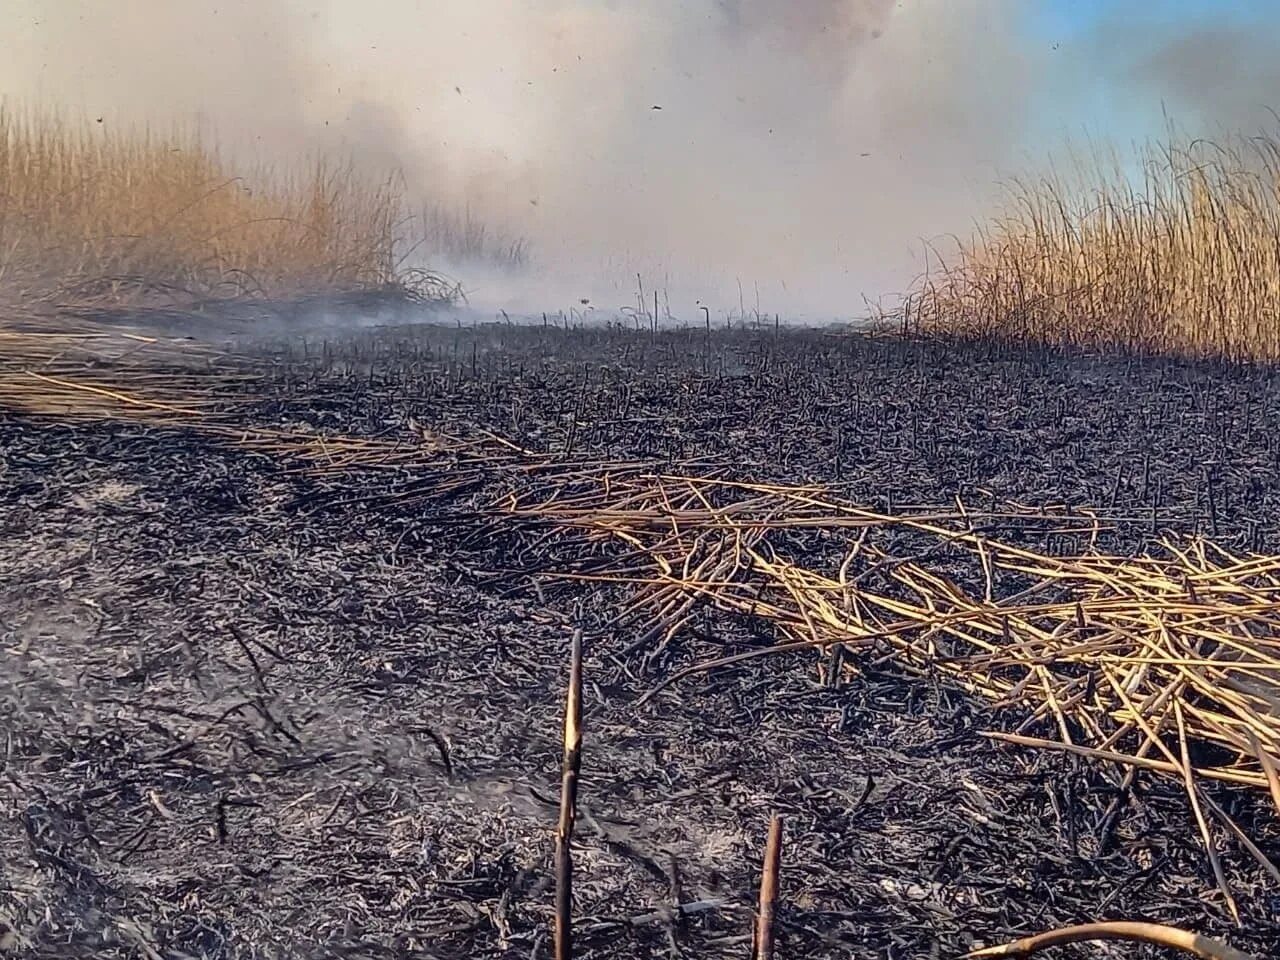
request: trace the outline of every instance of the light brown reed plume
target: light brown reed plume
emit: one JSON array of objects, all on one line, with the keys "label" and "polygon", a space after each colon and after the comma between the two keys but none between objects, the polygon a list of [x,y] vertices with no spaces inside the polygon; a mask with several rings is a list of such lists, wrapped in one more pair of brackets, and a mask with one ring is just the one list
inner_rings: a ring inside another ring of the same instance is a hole
[{"label": "light brown reed plume", "polygon": [[72,121],[47,112],[17,110],[0,104],[0,279],[10,299],[48,298],[82,300],[150,293],[182,298],[364,288],[395,282],[403,245],[403,206],[396,178],[364,177],[352,164],[316,156],[289,169],[233,166],[212,143],[195,134],[120,127],[88,119]]},{"label": "light brown reed plume", "polygon": [[1088,348],[1118,347],[1139,352],[1268,360],[1280,359],[1280,135],[1238,136],[1215,142],[1170,133],[1164,142],[1150,144],[1128,161],[1098,150],[1043,178],[1010,183],[1001,212],[953,252],[939,251],[942,263],[920,281],[893,320],[912,332],[988,337]]}]

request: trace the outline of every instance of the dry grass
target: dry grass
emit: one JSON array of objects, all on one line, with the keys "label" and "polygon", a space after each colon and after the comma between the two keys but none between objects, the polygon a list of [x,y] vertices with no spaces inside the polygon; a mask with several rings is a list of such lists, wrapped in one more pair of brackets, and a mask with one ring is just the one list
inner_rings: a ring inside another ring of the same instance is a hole
[{"label": "dry grass", "polygon": [[297,293],[379,288],[422,280],[428,294],[441,288],[430,274],[402,269],[416,247],[423,223],[407,214],[398,176],[370,177],[351,164],[320,156],[288,169],[234,167],[212,144],[195,135],[108,127],[91,121],[72,122],[47,112],[19,111],[0,105],[0,282],[12,300],[136,299],[140,294],[178,300],[239,296],[289,296]]},{"label": "dry grass", "polygon": [[103,330],[86,323],[81,330],[63,320],[56,329],[7,329],[0,323],[0,410],[62,421],[124,421],[156,427],[182,427],[273,458],[289,458],[309,472],[339,474],[350,469],[401,469],[420,466],[446,453],[457,463],[491,461],[495,455],[491,439],[471,441],[418,427],[409,437],[387,440],[312,431],[298,426],[284,429],[252,421],[245,410],[262,399],[263,376],[255,364],[207,345],[117,330]]},{"label": "dry grass", "polygon": [[1056,173],[1035,182],[1013,181],[1003,211],[918,285],[896,318],[907,330],[1089,348],[1119,348],[1138,352],[1269,360],[1280,359],[1280,136],[1237,137],[1218,142],[1191,139],[1172,132],[1164,142],[1146,146],[1131,165],[1099,152],[1073,162],[1068,174]]}]

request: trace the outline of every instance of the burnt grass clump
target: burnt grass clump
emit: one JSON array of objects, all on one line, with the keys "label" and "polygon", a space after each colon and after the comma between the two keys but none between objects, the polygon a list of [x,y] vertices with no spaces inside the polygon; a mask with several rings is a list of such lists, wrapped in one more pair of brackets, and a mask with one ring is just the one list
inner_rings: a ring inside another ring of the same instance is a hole
[{"label": "burnt grass clump", "polygon": [[[1280,889],[1226,837],[1221,845],[1245,928],[1231,925],[1179,786],[1141,776],[1124,792],[1115,772],[1079,759],[995,745],[980,731],[1016,727],[1025,717],[871,658],[842,683],[819,683],[813,655],[768,656],[684,679],[638,707],[643,693],[683,666],[773,642],[768,624],[707,609],[667,645],[635,644],[645,625],[626,615],[629,587],[555,577],[584,563],[581,542],[535,522],[506,521],[491,508],[504,494],[536,494],[548,471],[610,462],[759,481],[830,484],[849,499],[887,510],[955,503],[1090,506],[1106,517],[1100,549],[1138,553],[1164,530],[1202,531],[1236,550],[1278,550],[1280,382],[1270,369],[813,332],[419,326],[237,337],[232,349],[256,375],[209,386],[246,423],[437,446],[420,464],[323,469],[245,448],[194,423],[78,422],[7,413],[0,422],[0,937],[16,957],[548,957],[562,701],[571,632],[585,635],[584,748],[575,867],[576,943],[579,957],[744,956],[769,816],[785,814],[778,956],[933,958],[1064,924],[1111,918],[1181,924],[1268,957],[1280,939]],[[1280,831],[1262,796],[1207,787],[1267,853],[1280,859]],[[821,566],[847,546],[827,532],[790,532],[780,542],[793,558]],[[1041,549],[1080,552],[1078,534],[1044,535]],[[972,584],[981,571],[952,569],[951,577]],[[886,546],[909,556],[910,533]]]}]

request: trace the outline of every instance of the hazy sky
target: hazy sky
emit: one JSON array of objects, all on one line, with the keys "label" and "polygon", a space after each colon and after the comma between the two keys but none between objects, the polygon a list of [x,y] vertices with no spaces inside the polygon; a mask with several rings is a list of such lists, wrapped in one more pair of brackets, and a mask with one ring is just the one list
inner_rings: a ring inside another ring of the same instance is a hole
[{"label": "hazy sky", "polygon": [[118,122],[201,118],[226,138],[281,158],[309,146],[340,143],[371,164],[399,164],[415,190],[528,235],[543,269],[532,281],[463,276],[475,289],[534,308],[560,306],[580,294],[625,303],[636,270],[671,289],[673,309],[700,296],[726,304],[742,282],[750,305],[759,286],[762,308],[832,314],[858,311],[862,298],[900,289],[920,268],[921,239],[966,232],[988,206],[997,177],[1037,167],[1068,136],[1134,140],[1160,129],[1162,108],[1189,126],[1256,127],[1268,121],[1264,106],[1280,106],[1280,3],[1243,0],[720,0],[297,0],[6,0],[0,7],[0,90],[21,101],[55,103]]}]

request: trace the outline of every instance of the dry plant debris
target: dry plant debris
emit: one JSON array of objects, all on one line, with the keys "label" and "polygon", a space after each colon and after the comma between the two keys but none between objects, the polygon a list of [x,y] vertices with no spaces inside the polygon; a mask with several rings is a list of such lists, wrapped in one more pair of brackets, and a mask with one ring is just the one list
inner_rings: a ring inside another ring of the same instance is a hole
[{"label": "dry plant debris", "polygon": [[[1122,766],[1124,790],[1138,767],[1182,781],[1228,909],[1237,912],[1219,861],[1210,821],[1236,838],[1279,884],[1280,870],[1197,784],[1201,777],[1251,787],[1266,793],[1280,811],[1280,556],[1235,556],[1203,538],[1164,541],[1157,555],[1129,558],[1089,552],[1074,556],[1047,555],[982,532],[993,527],[1075,528],[1093,540],[1100,524],[1098,517],[1009,512],[975,514],[958,503],[955,512],[891,516],[835,499],[823,490],[737,483],[697,477],[607,473],[590,493],[540,492],[537,504],[509,506],[514,518],[550,520],[589,538],[614,538],[627,549],[624,573],[599,568],[589,576],[633,583],[650,620],[639,635],[662,649],[694,620],[699,604],[764,621],[777,632],[781,651],[809,647],[822,653],[827,682],[840,682],[837,671],[855,672],[857,659],[890,657],[917,673],[942,672],[967,690],[1027,713],[1016,731],[991,735],[1013,743],[1065,751]],[[783,555],[779,537],[797,530],[849,531],[853,543],[834,570],[819,572],[796,564]],[[876,545],[867,534],[894,526],[922,536],[917,557],[896,557]],[[939,565],[920,558],[939,555],[982,571],[983,591],[977,595],[958,586]],[[1025,734],[1038,725],[1055,731],[1054,742]],[[1190,754],[1223,758],[1193,765]]]}]

